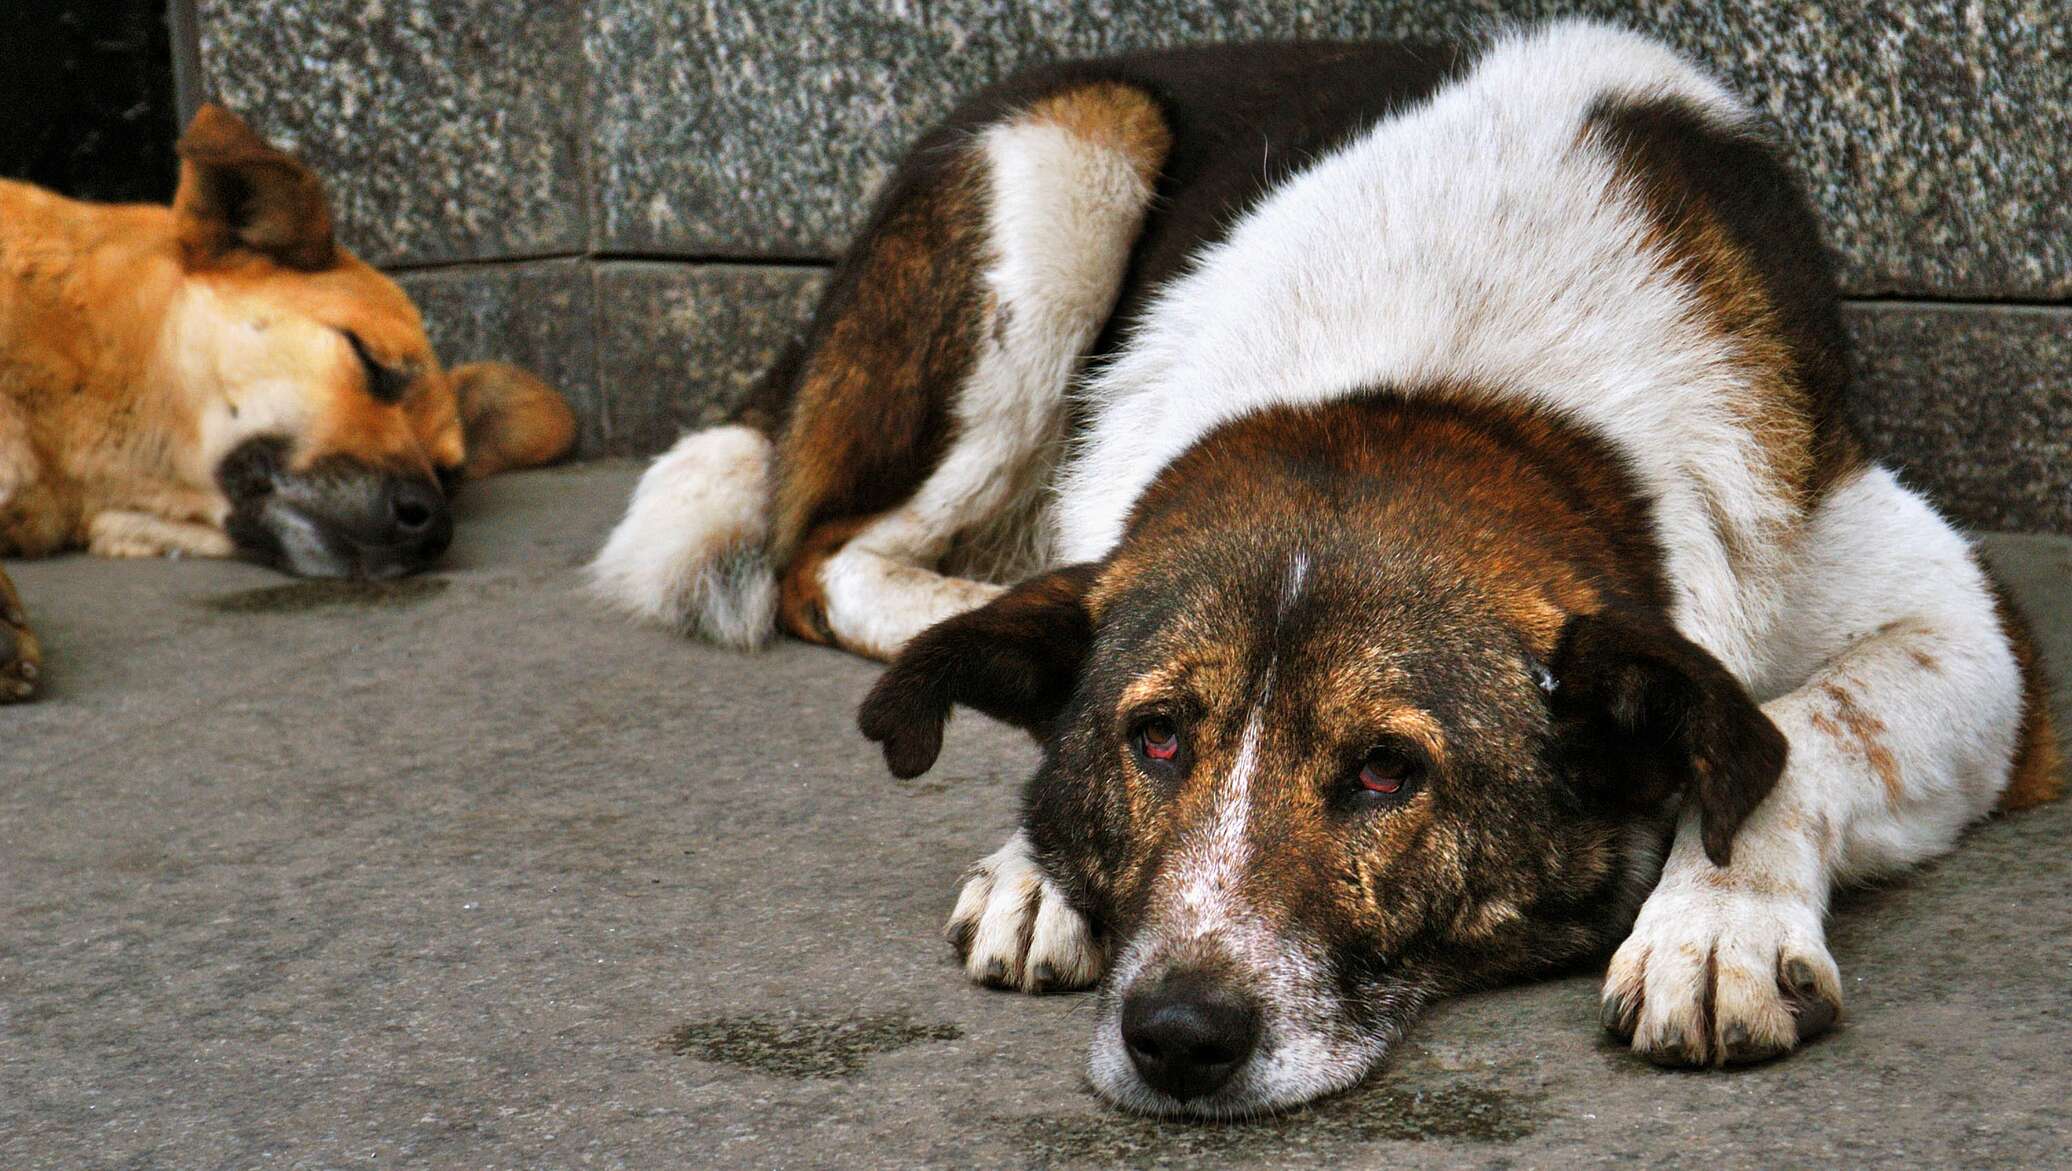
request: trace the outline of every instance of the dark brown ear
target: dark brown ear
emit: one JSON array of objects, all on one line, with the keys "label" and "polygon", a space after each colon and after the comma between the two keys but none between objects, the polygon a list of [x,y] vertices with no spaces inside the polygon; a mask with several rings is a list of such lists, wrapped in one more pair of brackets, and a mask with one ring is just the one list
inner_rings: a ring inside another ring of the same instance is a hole
[{"label": "dark brown ear", "polygon": [[1082,603],[1100,567],[1082,563],[1032,578],[978,609],[943,621],[917,635],[890,665],[861,705],[858,725],[868,738],[881,744],[889,770],[902,779],[926,773],[940,753],[944,726],[954,705],[961,704],[1041,736],[1068,702],[1093,636],[1092,620]]},{"label": "dark brown ear", "polygon": [[181,161],[179,186],[173,201],[182,241],[192,262],[205,263],[238,248],[260,253],[285,266],[306,271],[318,271],[332,265],[335,252],[330,214],[320,179],[298,160],[266,143],[243,120],[222,107],[210,103],[200,108],[176,145]]},{"label": "dark brown ear", "polygon": [[563,397],[548,384],[524,369],[502,362],[479,362],[461,365],[448,373],[458,400],[466,448],[465,476],[474,481],[504,470],[540,466],[565,457],[575,442],[577,421]]},{"label": "dark brown ear", "polygon": [[1705,852],[1717,866],[1729,864],[1734,833],[1773,788],[1785,765],[1789,744],[1741,684],[1712,655],[1662,623],[1604,614],[1574,617],[1564,628],[1550,669],[1553,685],[1550,701],[1561,749],[1574,784],[1618,805],[1644,809],[1681,790],[1700,807]]}]

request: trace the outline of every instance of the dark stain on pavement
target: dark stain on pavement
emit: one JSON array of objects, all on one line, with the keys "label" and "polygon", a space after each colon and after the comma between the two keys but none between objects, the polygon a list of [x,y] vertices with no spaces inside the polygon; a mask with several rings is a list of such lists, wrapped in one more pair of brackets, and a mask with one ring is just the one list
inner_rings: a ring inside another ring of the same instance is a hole
[{"label": "dark stain on pavement", "polygon": [[861,1072],[868,1057],[923,1042],[957,1040],[963,1033],[956,1025],[919,1023],[905,1013],[839,1016],[802,1013],[766,1013],[724,1017],[680,1026],[661,1042],[665,1051],[792,1079],[846,1077]]},{"label": "dark stain on pavement", "polygon": [[299,613],[330,609],[396,608],[416,605],[442,594],[450,585],[448,578],[418,577],[386,581],[364,581],[333,579],[306,580],[283,585],[239,591],[202,600],[202,606],[221,613],[244,614],[269,613]]},{"label": "dark stain on pavement", "polygon": [[1092,1163],[1138,1165],[1285,1153],[1293,1144],[1312,1149],[1326,1144],[1434,1140],[1507,1144],[1533,1134],[1539,1125],[1538,1095],[1473,1084],[1455,1083],[1435,1086],[1373,1085],[1310,1107],[1251,1121],[1215,1122],[1141,1118],[1105,1108],[1103,1113],[1037,1116],[1017,1119],[1020,1151],[1036,1166],[1078,1166]]}]

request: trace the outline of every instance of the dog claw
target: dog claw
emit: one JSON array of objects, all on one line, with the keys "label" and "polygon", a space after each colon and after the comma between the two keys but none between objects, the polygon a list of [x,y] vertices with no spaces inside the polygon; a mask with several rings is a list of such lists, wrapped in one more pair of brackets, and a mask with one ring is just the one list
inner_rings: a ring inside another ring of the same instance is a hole
[{"label": "dog claw", "polygon": [[969,955],[976,930],[976,922],[966,919],[959,919],[948,924],[944,933],[946,940],[952,948],[959,962],[963,962]]},{"label": "dog claw", "polygon": [[1785,962],[1784,968],[1785,981],[1788,988],[1802,996],[1809,997],[1817,996],[1819,987],[1817,976],[1811,964],[1802,958],[1794,957]]},{"label": "dog claw", "polygon": [[[30,698],[36,691],[36,680],[40,677],[36,639],[16,616],[0,623],[0,702],[16,702]],[[19,611],[10,607],[10,614],[18,615]],[[0,576],[0,584],[4,584],[5,578]]]},{"label": "dog claw", "polygon": [[1638,996],[1630,997],[1620,993],[1610,993],[1603,998],[1600,1008],[1601,1025],[1608,1031],[1623,1040],[1630,1040],[1639,1012]]},{"label": "dog claw", "polygon": [[1703,1052],[1692,1054],[1681,1041],[1672,1040],[1645,1051],[1644,1055],[1651,1063],[1666,1068],[1681,1068],[1705,1064]]}]

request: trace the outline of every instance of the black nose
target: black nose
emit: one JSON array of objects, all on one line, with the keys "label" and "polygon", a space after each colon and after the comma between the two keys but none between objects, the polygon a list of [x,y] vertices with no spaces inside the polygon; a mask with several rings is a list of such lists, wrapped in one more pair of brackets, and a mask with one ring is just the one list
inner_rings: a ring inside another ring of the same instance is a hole
[{"label": "black nose", "polygon": [[398,534],[406,536],[414,536],[430,531],[444,514],[446,507],[444,497],[436,484],[411,480],[396,480],[390,485],[389,500],[392,521]]},{"label": "black nose", "polygon": [[1124,997],[1121,1018],[1122,1037],[1133,1064],[1147,1084],[1181,1100],[1208,1095],[1227,1083],[1251,1056],[1259,1036],[1259,1016],[1248,999],[1219,979],[1197,970],[1168,974],[1145,987],[1142,981]]},{"label": "black nose", "polygon": [[443,554],[451,540],[452,522],[446,498],[435,481],[391,479],[386,486],[389,532],[388,544],[399,558],[403,569],[416,569],[429,564]]}]

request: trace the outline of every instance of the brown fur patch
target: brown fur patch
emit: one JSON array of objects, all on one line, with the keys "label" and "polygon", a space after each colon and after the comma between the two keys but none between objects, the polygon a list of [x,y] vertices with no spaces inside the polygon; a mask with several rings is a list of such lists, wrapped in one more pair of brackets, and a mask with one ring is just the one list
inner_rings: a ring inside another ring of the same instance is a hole
[{"label": "brown fur patch", "polygon": [[[1837,408],[1849,378],[1831,281],[1818,266],[1821,248],[1811,215],[1788,178],[1772,185],[1750,171],[1756,166],[1778,168],[1772,147],[1710,125],[1703,116],[1670,102],[1600,109],[1583,132],[1602,141],[1615,155],[1625,194],[1637,201],[1649,219],[1647,242],[1693,288],[1711,331],[1734,351],[1746,379],[1746,391],[1724,404],[1756,440],[1779,493],[1802,512],[1863,460],[1857,442]],[[1746,562],[1770,534],[1737,532],[1708,501],[1731,557]]]},{"label": "brown fur patch", "polygon": [[1896,760],[1880,738],[1887,728],[1882,721],[1859,706],[1853,693],[1836,682],[1823,682],[1818,688],[1835,706],[1832,718],[1815,713],[1812,719],[1814,726],[1839,744],[1848,745],[1852,742],[1881,781],[1889,803],[1897,804],[1904,795],[1904,782]]},{"label": "brown fur patch", "polygon": [[[1725,404],[1753,436],[1782,495],[1803,511],[1812,499],[1815,483],[1811,424],[1794,377],[1792,354],[1777,328],[1776,315],[1748,258],[1738,249],[1723,228],[1674,176],[1648,168],[1629,156],[1624,177],[1628,189],[1649,211],[1648,247],[1664,257],[1695,290],[1712,332],[1733,349],[1748,383],[1746,391]],[[1735,562],[1746,564],[1752,537],[1731,524],[1717,501],[1708,497],[1705,502],[1715,527]]]},{"label": "brown fur patch", "polygon": [[331,219],[321,180],[298,160],[266,143],[243,121],[221,106],[206,104],[200,108],[175,147],[181,159],[181,182],[173,204],[188,262],[201,266],[247,248],[285,267],[315,273],[331,266],[335,256]]},{"label": "brown fur patch", "polygon": [[877,515],[845,518],[817,526],[806,537],[779,576],[779,623],[784,630],[802,640],[829,646],[839,645],[827,618],[827,598],[820,574],[826,563],[855,535],[876,520]]},{"label": "brown fur patch", "polygon": [[527,371],[503,362],[478,362],[459,366],[450,372],[466,442],[465,475],[477,480],[507,469],[540,466],[564,457],[574,445],[577,421],[564,399],[551,387]]},{"label": "brown fur patch", "polygon": [[1404,396],[1384,393],[1315,407],[1267,412],[1230,427],[1182,456],[1138,499],[1114,575],[1088,599],[1093,610],[1146,559],[1160,558],[1167,517],[1177,540],[1202,523],[1240,532],[1263,516],[1297,517],[1312,509],[1342,507],[1330,477],[1404,485],[1371,519],[1378,529],[1417,536],[1463,568],[1541,657],[1549,655],[1569,614],[1594,612],[1616,598],[1653,606],[1666,597],[1649,509],[1616,457],[1588,437],[1527,406],[1495,400],[1469,387]]},{"label": "brown fur patch", "polygon": [[[952,125],[937,129],[916,146],[863,233],[845,257],[795,361],[776,372],[743,419],[756,424],[775,414],[768,402],[789,398],[787,421],[778,442],[778,481],[773,512],[772,559],[783,566],[815,526],[848,517],[876,514],[898,505],[925,481],[954,437],[954,405],[987,333],[1006,329],[1006,316],[982,278],[994,246],[986,237],[989,176],[972,134],[984,125]],[[1123,153],[1149,184],[1172,142],[1158,106],[1142,91],[1119,82],[1068,84],[1014,109],[993,112],[992,122],[1031,121],[1056,125],[1094,145]]]},{"label": "brown fur patch", "polygon": [[1022,117],[1028,121],[1053,124],[1091,144],[1126,155],[1145,184],[1154,183],[1174,140],[1158,105],[1140,89],[1118,82],[1099,82],[1056,92],[1031,104]]},{"label": "brown fur patch", "polygon": [[902,500],[922,483],[948,444],[954,395],[975,362],[982,327],[985,181],[976,152],[968,146],[947,159],[916,153],[930,169],[905,176],[848,257],[820,308],[798,371],[789,424],[780,439],[771,549],[775,564],[788,564],[808,532],[830,520],[878,513]]},{"label": "brown fur patch", "polygon": [[2063,765],[2055,724],[2049,708],[2050,682],[2025,618],[2004,585],[1988,573],[1999,622],[2008,639],[2021,673],[2023,688],[2021,721],[2009,780],[2000,797],[1998,808],[2004,812],[2029,808],[2058,798],[2064,792]]}]

